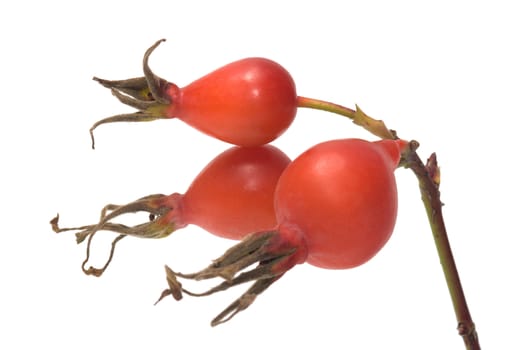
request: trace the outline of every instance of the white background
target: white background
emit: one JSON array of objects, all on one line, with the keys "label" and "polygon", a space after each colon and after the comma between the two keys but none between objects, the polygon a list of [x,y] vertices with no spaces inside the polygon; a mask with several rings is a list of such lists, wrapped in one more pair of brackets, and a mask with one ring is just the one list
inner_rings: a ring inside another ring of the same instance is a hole
[{"label": "white background", "polygon": [[[463,349],[415,179],[409,170],[397,170],[401,207],[394,235],[386,247],[372,261],[354,270],[328,271],[305,265],[298,266],[255,301],[254,305],[227,324],[211,328],[208,322],[243,291],[237,290],[202,299],[166,300],[153,307],[153,303],[165,286],[163,264],[188,272],[202,268],[232,244],[191,226],[160,242],[128,238],[121,242],[112,266],[100,279],[83,275],[80,269],[85,247],[76,245],[74,234],[54,235],[48,222],[59,211],[64,226],[94,223],[104,203],[127,203],[147,194],[183,192],[201,168],[228,145],[198,133],[177,120],[104,126],[97,130],[97,150],[91,150],[88,129],[98,119],[132,110],[114,100],[108,91],[91,80],[94,75],[111,80],[140,76],[142,53],[159,38],[168,38],[151,57],[151,67],[160,75],[182,86],[222,65],[247,56],[266,56],[284,65],[294,77],[300,95],[328,100],[352,107],[357,103],[370,115],[382,119],[402,137],[420,140],[423,160],[435,150],[442,168],[442,197],[446,222],[468,302],[484,348],[517,348],[519,255],[517,150],[520,80],[519,25],[517,5],[512,1],[438,1],[432,2],[380,1],[173,1],[108,2],[10,1],[0,4],[1,187],[0,280],[0,349],[180,349],[201,348],[224,349],[307,348],[338,349]],[[274,143],[292,158],[317,142],[339,137],[373,137],[343,118],[321,112],[300,110],[293,126]],[[103,262],[112,234],[98,234],[94,247],[98,264]]]}]

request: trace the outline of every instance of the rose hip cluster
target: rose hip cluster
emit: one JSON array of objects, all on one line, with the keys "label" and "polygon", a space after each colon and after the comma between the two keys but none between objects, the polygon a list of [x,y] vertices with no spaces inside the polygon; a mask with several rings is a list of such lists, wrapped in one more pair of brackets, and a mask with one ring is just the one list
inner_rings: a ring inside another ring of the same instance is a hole
[{"label": "rose hip cluster", "polygon": [[[100,222],[80,227],[59,228],[57,215],[51,222],[54,232],[76,231],[77,243],[87,240],[87,256],[81,267],[86,274],[100,276],[112,260],[116,243],[123,237],[162,238],[190,224],[196,225],[218,236],[241,241],[201,271],[189,274],[176,272],[166,266],[167,288],[158,300],[170,295],[179,300],[183,295],[204,296],[251,281],[251,287],[212,321],[212,326],[224,322],[249,306],[257,296],[297,264],[307,263],[325,269],[344,269],[356,267],[368,261],[385,245],[393,231],[397,214],[397,192],[394,174],[407,143],[394,137],[372,142],[359,139],[330,140],[313,146],[292,161],[280,149],[268,144],[282,134],[293,122],[298,108],[318,106],[327,102],[297,96],[293,78],[281,65],[264,58],[246,58],[224,66],[182,88],[155,75],[148,66],[148,57],[164,39],[160,40],[146,51],[143,61],[144,77],[115,81],[93,78],[114,93],[121,102],[137,109],[135,113],[117,115],[98,121],[90,130],[94,147],[93,129],[105,123],[177,118],[206,134],[235,145],[212,160],[197,176],[184,194],[179,193],[150,195],[125,205],[109,204],[102,209]],[[87,267],[92,238],[99,231],[118,232],[106,263],[102,268]],[[220,284],[202,293],[194,293],[184,288],[179,280],[199,280],[221,278]],[[132,227],[113,221],[125,213],[147,212],[150,220]]]}]

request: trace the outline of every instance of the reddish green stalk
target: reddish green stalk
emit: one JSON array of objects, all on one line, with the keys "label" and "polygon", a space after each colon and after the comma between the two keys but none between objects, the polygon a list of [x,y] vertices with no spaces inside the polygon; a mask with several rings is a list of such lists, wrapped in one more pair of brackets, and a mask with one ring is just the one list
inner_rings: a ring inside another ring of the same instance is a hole
[{"label": "reddish green stalk", "polygon": [[[446,281],[458,323],[457,328],[468,350],[480,350],[476,328],[469,311],[450,245],[442,213],[442,204],[439,191],[440,177],[435,154],[430,157],[425,165],[415,151],[419,145],[417,141],[411,141],[408,150],[403,153],[401,165],[412,170],[418,179],[422,199],[427,213],[438,254]],[[298,96],[298,106],[326,111],[348,117],[355,123],[375,135],[384,139],[397,139],[395,131],[387,129],[383,121],[374,119],[366,115],[357,105],[355,110],[328,102]]]},{"label": "reddish green stalk", "polygon": [[435,153],[429,158],[425,166],[415,151],[416,146],[411,145],[410,151],[403,155],[404,159],[404,166],[410,168],[415,174],[418,179],[422,198],[432,230],[437,250],[446,280],[455,312],[458,322],[458,328],[459,333],[463,338],[466,348],[471,350],[480,349],[477,333],[468,308],[449,242],[447,232],[442,214],[442,205],[438,188],[439,182],[435,180],[438,176],[432,177],[432,174],[438,174],[438,168]]}]

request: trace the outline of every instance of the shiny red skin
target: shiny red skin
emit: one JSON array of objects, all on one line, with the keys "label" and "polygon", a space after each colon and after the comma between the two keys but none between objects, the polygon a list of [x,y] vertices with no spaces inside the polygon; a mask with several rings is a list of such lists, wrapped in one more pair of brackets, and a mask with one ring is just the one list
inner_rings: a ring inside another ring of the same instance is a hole
[{"label": "shiny red skin", "polygon": [[211,233],[221,237],[233,239],[241,239],[247,234],[256,231],[270,229],[276,225],[276,216],[274,212],[274,193],[279,177],[290,162],[289,158],[276,147],[269,145],[254,147],[232,147],[215,158],[204,168],[194,180],[184,195],[175,193],[163,199],[161,204],[171,206],[171,211],[159,220],[165,225],[173,223],[176,229],[192,224],[200,227]]},{"label": "shiny red skin", "polygon": [[229,143],[242,146],[252,146],[266,144],[280,136],[291,124],[295,118],[297,107],[297,97],[295,84],[290,74],[282,66],[275,62],[267,59],[254,57],[242,59],[224,66],[182,88],[171,83],[166,92],[171,102],[166,111],[167,117],[178,118],[193,127],[207,134]]},{"label": "shiny red skin", "polygon": [[397,216],[397,192],[394,173],[400,158],[400,141],[385,140],[374,143],[357,139],[345,139],[325,142],[317,145],[303,153],[290,164],[279,179],[275,195],[275,208],[279,225],[278,230],[282,236],[287,236],[290,240],[295,241],[295,232],[299,232],[304,242],[298,249],[306,254],[300,261],[304,260],[310,264],[327,269],[340,269],[356,267],[371,259],[385,244],[391,236]]}]

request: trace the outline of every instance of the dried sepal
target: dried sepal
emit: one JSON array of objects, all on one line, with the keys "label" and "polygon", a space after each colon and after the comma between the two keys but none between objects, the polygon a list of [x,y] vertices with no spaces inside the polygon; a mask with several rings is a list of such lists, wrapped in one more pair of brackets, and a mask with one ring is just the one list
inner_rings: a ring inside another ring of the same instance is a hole
[{"label": "dried sepal", "polygon": [[172,118],[165,112],[172,102],[169,93],[169,89],[178,89],[176,85],[165,80],[154,74],[150,68],[148,63],[149,57],[158,45],[166,39],[160,39],[145,52],[143,59],[143,67],[144,77],[133,78],[124,80],[108,80],[95,77],[93,79],[98,82],[103,86],[111,90],[112,94],[122,103],[137,109],[137,112],[121,114],[105,118],[94,123],[90,129],[90,133],[93,150],[95,146],[94,131],[99,125],[117,122],[141,122]]},{"label": "dried sepal", "polygon": [[[252,286],[239,298],[231,304],[212,320],[211,325],[215,326],[228,321],[238,313],[251,305],[256,298],[260,294],[296,264],[301,262],[297,246],[292,246],[282,239],[277,231],[267,231],[249,235],[239,243],[229,249],[225,253],[206,268],[198,272],[187,274],[176,272],[166,266],[167,281],[170,288],[163,291],[158,301],[169,295],[173,295],[176,300],[182,299],[182,293],[196,297],[208,296],[217,292],[224,291],[232,287],[253,281]],[[213,278],[220,278],[224,280],[215,286],[203,292],[194,292],[183,287],[177,279],[202,280]],[[257,264],[252,268],[248,267]]]},{"label": "dried sepal", "polygon": [[[175,223],[167,221],[161,220],[165,214],[169,213],[173,208],[163,203],[163,199],[167,196],[160,194],[145,197],[125,205],[108,204],[102,209],[99,222],[95,224],[75,227],[69,227],[63,228],[59,227],[59,214],[50,221],[53,231],[57,233],[72,231],[76,231],[76,240],[78,245],[87,239],[86,257],[82,265],[83,272],[88,275],[101,276],[109,265],[113,257],[116,244],[123,238],[127,236],[131,236],[143,238],[162,238],[167,236],[173,232],[176,228]],[[102,268],[96,268],[92,266],[86,268],[86,265],[90,258],[90,252],[92,240],[95,234],[100,231],[109,231],[120,234],[112,241],[111,248],[108,259]],[[123,214],[145,212],[150,214],[150,221],[132,226],[129,226],[119,223],[110,222]]]}]

